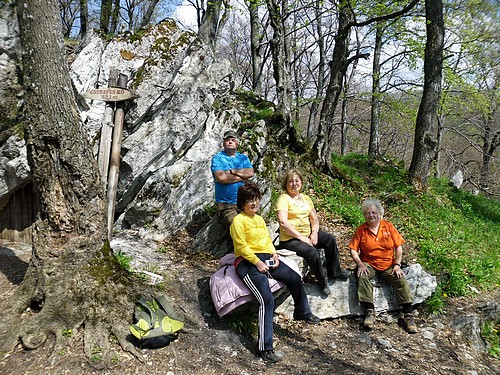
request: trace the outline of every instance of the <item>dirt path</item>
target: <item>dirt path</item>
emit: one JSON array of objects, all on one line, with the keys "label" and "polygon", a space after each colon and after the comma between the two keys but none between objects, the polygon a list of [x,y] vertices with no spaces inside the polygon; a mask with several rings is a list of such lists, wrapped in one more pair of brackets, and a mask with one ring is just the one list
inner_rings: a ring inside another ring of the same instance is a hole
[{"label": "dirt path", "polygon": [[[410,336],[398,325],[396,317],[386,314],[380,316],[373,330],[365,333],[361,328],[361,319],[336,319],[322,322],[316,327],[278,317],[278,322],[275,326],[275,348],[284,354],[283,361],[274,365],[266,365],[256,354],[256,338],[237,334],[230,330],[226,320],[217,318],[210,300],[208,286],[209,275],[216,269],[216,260],[200,256],[185,256],[169,252],[163,255],[166,263],[178,265],[171,271],[172,277],[165,292],[182,311],[186,318],[186,331],[181,333],[179,339],[165,348],[143,351],[143,364],[114,346],[114,365],[106,370],[95,370],[84,357],[82,347],[82,333],[78,331],[72,346],[61,352],[54,363],[49,363],[47,359],[53,343],[49,340],[39,350],[25,351],[18,347],[12,354],[0,361],[0,374],[165,374],[169,375],[226,374],[312,374],[500,374],[500,360],[478,353],[469,346],[467,338],[456,334],[447,323],[461,315],[475,314],[478,306],[488,301],[500,301],[500,291],[477,296],[473,299],[461,299],[451,300],[444,315],[432,316],[420,311],[416,321],[420,332]],[[29,248],[18,245],[0,243],[0,311],[4,309],[7,301],[14,291],[25,273],[30,256]]]}]

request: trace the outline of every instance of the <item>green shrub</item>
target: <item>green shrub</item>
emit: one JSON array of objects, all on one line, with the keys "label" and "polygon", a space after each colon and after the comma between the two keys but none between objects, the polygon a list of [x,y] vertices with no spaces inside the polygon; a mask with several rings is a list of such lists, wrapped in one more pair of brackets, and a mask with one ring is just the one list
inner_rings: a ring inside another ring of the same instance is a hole
[{"label": "green shrub", "polygon": [[487,342],[487,347],[488,353],[492,356],[496,358],[500,358],[500,319],[494,320],[489,320],[484,323],[482,328],[481,335],[483,339]]},{"label": "green shrub", "polygon": [[131,271],[130,265],[131,259],[132,261],[132,256],[130,256],[124,253],[120,250],[115,254],[115,256],[122,270],[129,272]]}]

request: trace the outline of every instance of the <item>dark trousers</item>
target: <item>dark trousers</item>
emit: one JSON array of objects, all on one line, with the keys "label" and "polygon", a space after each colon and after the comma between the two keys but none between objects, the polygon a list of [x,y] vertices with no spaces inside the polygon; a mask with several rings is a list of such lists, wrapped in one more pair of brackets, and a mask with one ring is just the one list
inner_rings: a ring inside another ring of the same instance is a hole
[{"label": "dark trousers", "polygon": [[[258,346],[260,351],[273,349],[273,315],[275,304],[274,297],[269,286],[268,275],[265,273],[260,273],[255,265],[244,259],[237,264],[236,273],[245,283],[255,296],[259,303],[258,318]],[[304,318],[311,314],[307,298],[300,275],[294,271],[284,263],[280,262],[277,268],[271,268],[269,272],[270,276],[276,280],[281,281],[285,283],[294,301],[294,318],[299,319]],[[271,254],[256,254],[263,261],[272,257]]]},{"label": "dark trousers", "polygon": [[[295,252],[299,256],[303,257],[311,269],[312,274],[316,276],[320,287],[323,288],[328,285],[328,278],[333,278],[341,273],[338,247],[334,236],[326,232],[320,230],[318,234],[318,242],[315,247],[309,245],[297,239],[293,239],[286,241],[280,242],[281,247]],[[326,274],[323,267],[321,258],[318,249],[323,248],[325,252],[326,264]]]}]

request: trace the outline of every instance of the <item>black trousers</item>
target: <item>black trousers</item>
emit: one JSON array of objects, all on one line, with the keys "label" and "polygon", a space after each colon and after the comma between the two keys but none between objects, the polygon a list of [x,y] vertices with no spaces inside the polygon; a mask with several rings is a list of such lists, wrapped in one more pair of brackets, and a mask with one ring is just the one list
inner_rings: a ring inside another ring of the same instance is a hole
[{"label": "black trousers", "polygon": [[[338,247],[334,236],[326,232],[320,230],[318,234],[318,243],[313,247],[297,239],[293,239],[286,241],[280,241],[280,247],[296,252],[296,254],[304,258],[311,269],[312,274],[317,278],[320,287],[323,288],[328,285],[328,278],[333,278],[340,274],[341,272]],[[326,261],[326,273],[323,267],[318,249],[324,249]]]}]

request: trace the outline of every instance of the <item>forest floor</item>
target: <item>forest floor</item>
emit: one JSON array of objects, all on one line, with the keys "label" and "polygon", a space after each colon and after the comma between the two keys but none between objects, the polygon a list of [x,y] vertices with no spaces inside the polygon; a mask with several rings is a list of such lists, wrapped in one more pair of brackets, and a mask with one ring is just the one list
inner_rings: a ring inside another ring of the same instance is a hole
[{"label": "forest floor", "polygon": [[[0,374],[145,374],[188,375],[223,374],[246,375],[263,373],[288,375],[341,374],[500,374],[500,360],[474,350],[466,337],[455,332],[448,323],[459,316],[478,315],[478,306],[489,301],[500,301],[500,290],[465,298],[450,298],[443,314],[433,316],[420,307],[416,320],[419,332],[410,336],[388,313],[380,315],[373,329],[367,332],[362,329],[362,318],[342,318],[326,320],[317,325],[288,320],[277,315],[274,333],[275,350],[284,356],[280,362],[272,365],[267,364],[257,355],[256,336],[234,332],[226,320],[218,317],[211,302],[209,291],[209,277],[217,268],[218,260],[206,254],[191,254],[185,251],[185,244],[190,243],[189,234],[183,233],[169,243],[169,251],[163,254],[171,276],[164,292],[185,318],[185,328],[176,340],[164,348],[142,351],[140,360],[122,350],[116,342],[112,344],[113,364],[106,369],[95,369],[83,353],[83,333],[75,333],[73,344],[60,354],[51,364],[48,360],[54,341],[48,340],[38,350],[25,351],[19,346],[0,361]],[[0,312],[4,309],[7,301],[22,280],[31,255],[27,245],[0,243]],[[343,255],[342,260],[344,267],[349,266],[349,259]]]}]

